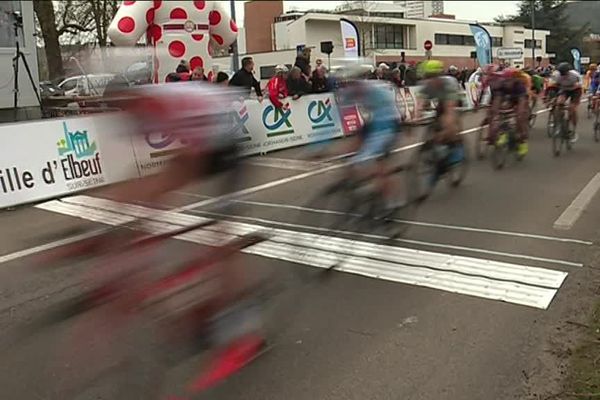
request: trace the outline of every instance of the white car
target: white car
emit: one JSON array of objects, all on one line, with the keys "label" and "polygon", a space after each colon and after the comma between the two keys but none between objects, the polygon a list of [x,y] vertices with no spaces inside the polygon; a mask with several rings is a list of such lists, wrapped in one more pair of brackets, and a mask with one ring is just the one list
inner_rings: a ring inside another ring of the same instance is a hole
[{"label": "white car", "polygon": [[65,96],[102,96],[107,85],[115,76],[114,74],[91,74],[89,75],[80,75],[67,78],[60,83],[58,87],[63,90]]}]

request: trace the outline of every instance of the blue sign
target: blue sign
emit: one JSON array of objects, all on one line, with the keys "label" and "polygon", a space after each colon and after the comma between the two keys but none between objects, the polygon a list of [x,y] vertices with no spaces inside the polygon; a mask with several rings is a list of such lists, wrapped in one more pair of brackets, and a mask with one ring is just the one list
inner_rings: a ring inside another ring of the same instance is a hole
[{"label": "blue sign", "polygon": [[476,46],[477,59],[480,65],[483,66],[492,63],[492,55],[491,38],[489,34],[486,29],[479,25],[475,24],[471,24],[470,28],[473,35]]}]

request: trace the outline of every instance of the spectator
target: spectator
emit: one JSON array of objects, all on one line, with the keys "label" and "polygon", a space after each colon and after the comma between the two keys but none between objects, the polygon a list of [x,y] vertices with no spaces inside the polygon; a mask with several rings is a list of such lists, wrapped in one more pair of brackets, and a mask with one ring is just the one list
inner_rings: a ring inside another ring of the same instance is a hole
[{"label": "spectator", "polygon": [[288,94],[295,100],[301,96],[310,92],[310,88],[308,82],[303,78],[301,69],[298,67],[293,67],[288,77],[287,82]]},{"label": "spectator", "polygon": [[204,73],[204,68],[202,67],[196,67],[193,71],[191,75],[190,80],[195,81],[208,81],[208,80]]},{"label": "spectator", "polygon": [[401,76],[401,72],[399,68],[394,68],[391,73],[390,80],[396,87],[403,87],[403,81]]},{"label": "spectator", "polygon": [[382,80],[386,79],[386,74],[387,74],[389,70],[389,66],[388,65],[384,63],[380,63],[379,65],[372,76],[372,79],[378,80]]},{"label": "spectator", "polygon": [[405,82],[404,82],[406,86],[415,86],[417,83],[418,78],[416,65],[414,63],[410,63],[408,67],[405,74]]},{"label": "spectator", "polygon": [[315,62],[316,64],[315,70],[322,66],[323,64],[323,60],[319,58],[318,60],[317,58]]},{"label": "spectator", "polygon": [[229,76],[227,73],[220,71],[222,72],[218,72],[216,78],[215,83],[217,84],[224,85],[228,85],[229,81]]},{"label": "spectator", "polygon": [[326,75],[327,71],[325,67],[321,65],[320,67],[317,67],[313,73],[311,81],[312,85],[312,93],[323,93],[328,92],[332,90],[332,84],[330,80]]},{"label": "spectator", "polygon": [[250,57],[245,57],[241,60],[242,62],[242,68],[236,72],[230,80],[229,85],[233,86],[242,87],[246,89],[249,96],[251,88],[254,88],[259,101],[262,101],[262,91],[260,87],[260,83],[256,80],[253,74],[254,64],[254,60]]},{"label": "spectator", "polygon": [[286,81],[288,77],[288,68],[284,65],[281,64],[276,66],[275,71],[275,75],[269,81],[267,85],[268,90],[269,94],[269,98],[272,104],[277,108],[284,108],[284,104],[280,101],[288,96],[288,89]]},{"label": "spectator", "polygon": [[189,63],[185,60],[181,60],[179,64],[176,68],[176,73],[188,73],[189,75],[190,70]]},{"label": "spectator", "polygon": [[310,60],[311,50],[310,48],[304,48],[303,50],[296,58],[294,66],[300,68],[301,72],[305,77],[307,82],[311,74]]},{"label": "spectator", "polygon": [[169,73],[166,77],[165,82],[170,83],[183,81],[182,76],[185,73],[181,73],[173,72],[174,73]]}]

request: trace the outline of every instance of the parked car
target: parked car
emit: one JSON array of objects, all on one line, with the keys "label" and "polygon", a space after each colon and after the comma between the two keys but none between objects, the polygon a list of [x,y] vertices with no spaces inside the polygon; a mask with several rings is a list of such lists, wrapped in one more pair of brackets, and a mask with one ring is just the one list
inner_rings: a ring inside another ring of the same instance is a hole
[{"label": "parked car", "polygon": [[46,98],[54,96],[63,96],[64,94],[64,90],[60,88],[54,83],[50,81],[44,81],[40,82],[40,93],[42,98]]},{"label": "parked car", "polygon": [[64,95],[69,96],[102,96],[107,84],[116,76],[113,74],[90,74],[86,75],[73,76],[65,79],[57,86],[64,91]]}]

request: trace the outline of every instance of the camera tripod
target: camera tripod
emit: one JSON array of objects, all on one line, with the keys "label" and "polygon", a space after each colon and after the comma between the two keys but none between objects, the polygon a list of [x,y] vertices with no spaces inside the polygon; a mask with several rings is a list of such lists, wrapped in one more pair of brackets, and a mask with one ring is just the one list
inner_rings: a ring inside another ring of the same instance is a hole
[{"label": "camera tripod", "polygon": [[18,112],[19,84],[19,60],[22,60],[29,78],[31,84],[40,107],[42,107],[42,103],[37,85],[36,85],[26,58],[22,50],[21,52],[18,34],[18,30],[23,27],[23,19],[19,12],[14,12],[15,21],[13,24],[15,36],[16,50],[16,55],[12,58],[14,77],[13,100],[14,116],[15,122],[18,118]]}]

